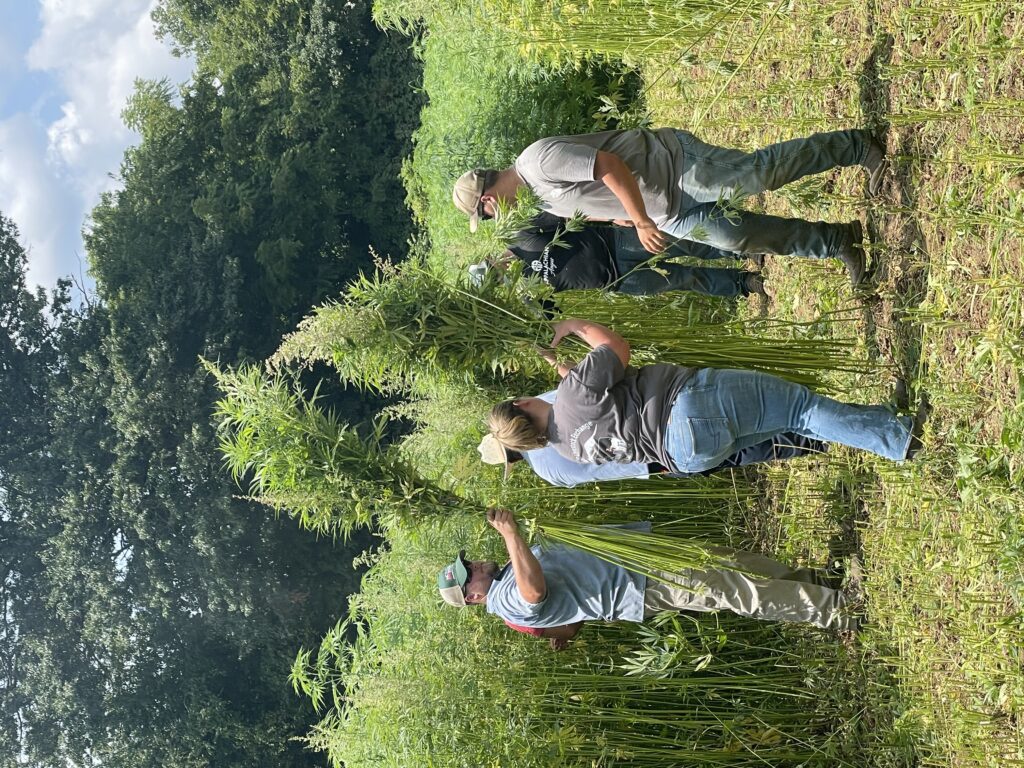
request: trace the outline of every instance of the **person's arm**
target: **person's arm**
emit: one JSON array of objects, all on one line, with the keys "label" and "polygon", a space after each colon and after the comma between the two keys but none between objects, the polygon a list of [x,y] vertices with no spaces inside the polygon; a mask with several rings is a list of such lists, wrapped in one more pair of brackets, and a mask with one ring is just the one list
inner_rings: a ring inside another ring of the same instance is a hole
[{"label": "person's arm", "polygon": [[492,509],[487,512],[488,523],[496,529],[503,538],[509,555],[518,591],[525,602],[534,605],[542,603],[547,594],[546,582],[540,564],[521,536],[511,511],[502,509]]},{"label": "person's arm", "polygon": [[566,335],[575,335],[582,340],[592,349],[605,345],[609,346],[619,358],[624,368],[629,365],[630,357],[630,348],[628,342],[616,332],[598,323],[574,318],[569,318],[556,323],[553,328],[554,334],[551,344],[552,348],[556,347]]},{"label": "person's arm", "polygon": [[550,647],[554,650],[563,650],[568,647],[569,642],[574,639],[584,624],[584,620],[573,623],[556,627],[552,627],[541,630],[541,636],[549,639]]},{"label": "person's arm", "polygon": [[631,170],[617,154],[598,150],[594,166],[594,179],[600,181],[612,192],[622,205],[633,224],[643,247],[650,253],[661,253],[667,245],[666,237],[659,231],[654,221],[648,216],[641,192]]},{"label": "person's arm", "polygon": [[553,349],[549,348],[537,347],[536,350],[541,357],[553,367],[555,367],[561,380],[565,378],[574,366],[566,363],[559,362]]}]

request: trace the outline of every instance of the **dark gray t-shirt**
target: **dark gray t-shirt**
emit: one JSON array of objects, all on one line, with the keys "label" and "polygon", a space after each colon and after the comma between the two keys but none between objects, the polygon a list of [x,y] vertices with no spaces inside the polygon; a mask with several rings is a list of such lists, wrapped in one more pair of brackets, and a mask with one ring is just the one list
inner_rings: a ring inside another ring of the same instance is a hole
[{"label": "dark gray t-shirt", "polygon": [[666,363],[626,369],[612,348],[603,344],[592,351],[566,375],[558,387],[548,426],[548,442],[563,456],[579,463],[637,462],[655,462],[669,468],[675,468],[666,449],[666,433],[672,405],[680,389],[696,370]]},{"label": "dark gray t-shirt", "polygon": [[518,156],[514,166],[517,173],[544,203],[544,209],[558,216],[570,217],[579,211],[594,219],[628,219],[628,215],[614,194],[600,181],[594,179],[594,166],[598,150],[616,154],[631,169],[640,189],[649,216],[658,224],[676,216],[682,204],[682,179],[684,168],[684,154],[674,129],[664,128],[653,131],[641,129],[626,131],[611,131],[540,139],[529,146]]}]

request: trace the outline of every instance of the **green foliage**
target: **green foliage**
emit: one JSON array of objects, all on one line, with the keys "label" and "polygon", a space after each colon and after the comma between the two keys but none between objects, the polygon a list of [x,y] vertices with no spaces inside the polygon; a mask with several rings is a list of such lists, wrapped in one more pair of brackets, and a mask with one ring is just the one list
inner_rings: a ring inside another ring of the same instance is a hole
[{"label": "green foliage", "polygon": [[[381,392],[442,385],[446,381],[470,382],[505,393],[522,394],[531,381],[552,382],[552,370],[536,352],[550,343],[550,322],[525,289],[533,290],[536,285],[515,279],[515,274],[488,280],[479,288],[448,281],[431,269],[410,261],[399,267],[384,266],[374,277],[362,276],[350,285],[341,301],[316,308],[284,342],[270,361],[273,366],[295,363],[330,362],[345,380]],[[769,372],[808,385],[824,387],[828,372],[873,369],[873,364],[849,358],[850,341],[802,337],[807,325],[772,321],[753,324],[753,334],[738,322],[711,325],[694,323],[683,333],[676,304],[662,304],[661,311],[638,315],[622,311],[633,299],[624,296],[617,301],[603,297],[595,299],[583,298],[573,303],[581,316],[608,321],[625,334],[632,347],[635,364],[665,362],[694,367],[744,368]],[[588,351],[584,345],[572,339],[559,347],[559,354],[575,362]]]},{"label": "green foliage", "polygon": [[696,541],[680,539],[663,533],[643,532],[609,527],[605,524],[560,520],[538,516],[530,522],[531,527],[545,540],[573,547],[629,570],[685,587],[685,582],[671,581],[670,575],[691,570],[700,571],[709,568],[731,568],[734,564],[725,556],[717,554],[710,548]]},{"label": "green foliage", "polygon": [[[381,35],[371,24],[367,6],[307,0],[264,3],[170,0],[158,9],[163,28],[197,56],[197,72],[178,95],[166,82],[140,82],[123,118],[143,137],[120,166],[121,189],[104,197],[92,215],[85,242],[98,296],[72,312],[63,293],[47,303],[24,288],[23,257],[4,219],[1,372],[7,400],[0,412],[0,559],[4,675],[1,755],[23,756],[33,765],[103,764],[109,766],[300,766],[316,761],[289,738],[304,730],[308,707],[288,695],[280,682],[295,646],[324,632],[356,581],[342,548],[275,520],[257,505],[232,497],[233,487],[220,466],[210,416],[216,389],[197,363],[199,354],[231,364],[267,354],[300,314],[369,262],[368,245],[399,251],[410,233],[398,172],[422,98],[406,86],[420,71],[403,41]],[[370,537],[359,531],[349,546],[358,550]],[[340,392],[331,401],[340,408],[355,398]]]},{"label": "green foliage", "polygon": [[286,509],[297,516],[302,526],[321,534],[348,536],[356,526],[369,526],[379,514],[409,516],[449,513],[460,504],[460,499],[421,479],[396,450],[381,446],[379,433],[365,440],[347,425],[340,423],[334,413],[318,408],[316,393],[308,399],[279,374],[268,378],[252,365],[234,372],[222,371],[208,364],[224,396],[218,401],[215,414],[221,439],[220,448],[237,483],[249,476],[250,494],[277,510]]},{"label": "green foliage", "polygon": [[[693,49],[699,46],[705,51],[714,50],[732,40],[737,26],[761,20],[778,10],[768,0],[749,0],[745,2],[724,2],[720,0],[617,0],[613,2],[537,0],[522,2],[503,0],[425,2],[421,0],[377,0],[374,6],[374,16],[380,24],[408,30],[425,23],[432,30],[451,28],[451,17],[470,19],[474,29],[500,33],[503,44],[516,50],[524,60],[550,62],[557,64],[585,62],[602,55],[628,57],[635,62],[642,57]],[[728,64],[713,60],[713,65],[726,72],[733,71]],[[466,38],[472,44],[479,38]]]},{"label": "green foliage", "polygon": [[549,340],[550,328],[538,306],[524,303],[515,285],[496,281],[488,283],[483,292],[444,280],[429,268],[410,260],[399,267],[386,266],[372,277],[362,276],[349,286],[343,300],[316,308],[284,342],[271,360],[272,365],[329,361],[344,379],[380,391],[399,390],[427,382],[448,380],[485,383],[509,382],[508,375],[518,373],[551,379],[550,367],[535,353],[535,348]]}]

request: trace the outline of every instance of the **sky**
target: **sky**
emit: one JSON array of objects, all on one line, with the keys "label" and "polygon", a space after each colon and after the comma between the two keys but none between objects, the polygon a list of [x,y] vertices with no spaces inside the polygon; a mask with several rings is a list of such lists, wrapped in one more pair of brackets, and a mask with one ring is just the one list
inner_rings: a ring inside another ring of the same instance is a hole
[{"label": "sky", "polygon": [[29,283],[51,288],[59,277],[70,276],[90,287],[81,232],[102,192],[117,188],[117,176],[124,149],[138,141],[138,136],[123,126],[120,116],[137,78],[169,80],[173,85],[188,81],[193,62],[172,56],[169,46],[156,38],[150,16],[155,0],[0,0],[0,213],[16,222],[29,257]]}]

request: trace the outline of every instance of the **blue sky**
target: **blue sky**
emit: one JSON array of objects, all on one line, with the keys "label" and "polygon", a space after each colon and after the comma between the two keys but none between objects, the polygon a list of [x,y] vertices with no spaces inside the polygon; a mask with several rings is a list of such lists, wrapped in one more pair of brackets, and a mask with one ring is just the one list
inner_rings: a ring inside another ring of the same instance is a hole
[{"label": "blue sky", "polygon": [[137,78],[168,78],[173,84],[187,81],[193,64],[172,56],[167,45],[156,39],[149,16],[156,0],[0,0],[0,212],[16,222],[29,255],[29,282],[52,288],[59,276],[83,276],[87,268],[81,234],[89,213],[103,192],[117,187],[116,177],[124,149],[137,141],[137,136],[122,125],[120,114]]}]

